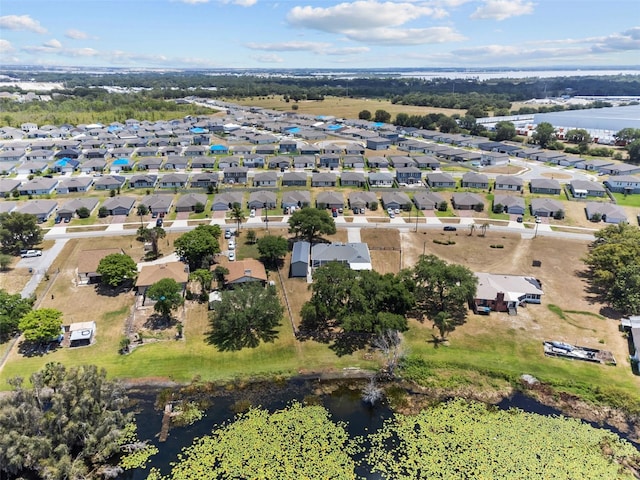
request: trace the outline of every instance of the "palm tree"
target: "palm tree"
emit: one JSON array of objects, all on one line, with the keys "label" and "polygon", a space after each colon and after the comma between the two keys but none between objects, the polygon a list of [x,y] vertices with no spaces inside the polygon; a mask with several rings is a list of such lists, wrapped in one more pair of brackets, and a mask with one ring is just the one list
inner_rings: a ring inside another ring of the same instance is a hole
[{"label": "palm tree", "polygon": [[486,234],[486,230],[491,227],[489,223],[483,223],[480,227],[481,231],[481,235],[483,238]]},{"label": "palm tree", "polygon": [[234,204],[231,213],[231,218],[235,221],[237,222],[237,231],[239,234],[240,226],[241,222],[245,220],[244,212],[239,204]]}]

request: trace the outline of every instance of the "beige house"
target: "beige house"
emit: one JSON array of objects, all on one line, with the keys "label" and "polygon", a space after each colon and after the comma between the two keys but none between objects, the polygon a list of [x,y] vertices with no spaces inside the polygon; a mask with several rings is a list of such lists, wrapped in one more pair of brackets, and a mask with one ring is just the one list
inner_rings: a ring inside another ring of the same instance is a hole
[{"label": "beige house", "polygon": [[138,276],[135,286],[138,294],[143,296],[143,306],[146,299],[146,292],[149,287],[159,281],[166,278],[171,278],[181,285],[184,294],[189,275],[189,270],[187,265],[181,262],[169,262],[167,263],[143,266],[140,270]]},{"label": "beige house", "polygon": [[85,285],[99,282],[102,276],[96,272],[99,264],[102,259],[111,254],[124,254],[123,250],[118,248],[109,248],[105,249],[84,250],[79,253],[78,258],[76,272],[77,280],[79,285]]}]

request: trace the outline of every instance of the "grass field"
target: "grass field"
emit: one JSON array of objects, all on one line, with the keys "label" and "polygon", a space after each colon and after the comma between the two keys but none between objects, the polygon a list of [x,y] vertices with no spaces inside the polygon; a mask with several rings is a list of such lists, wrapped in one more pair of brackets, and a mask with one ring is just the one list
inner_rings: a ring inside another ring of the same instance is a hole
[{"label": "grass field", "polygon": [[[487,230],[486,237],[469,236],[467,232],[415,232],[381,228],[361,230],[361,238],[372,246],[372,262],[380,272],[397,272],[400,268],[411,267],[422,253],[435,254],[449,261],[463,264],[475,271],[532,275],[541,280],[544,292],[543,304],[520,308],[517,316],[495,313],[488,316],[469,315],[467,323],[452,332],[448,346],[434,347],[432,324],[410,321],[410,330],[404,334],[407,353],[424,358],[433,368],[432,381],[439,386],[474,384],[478,382],[494,383],[493,378],[515,378],[526,372],[563,390],[582,393],[594,386],[636,396],[640,385],[640,378],[633,375],[629,363],[627,341],[618,330],[618,320],[607,317],[606,307],[586,292],[581,259],[587,251],[587,243],[540,237],[531,240]],[[60,349],[43,356],[25,357],[13,349],[0,376],[0,389],[7,389],[7,379],[17,375],[26,377],[49,361],[59,361],[71,365],[94,363],[106,369],[111,377],[131,379],[160,379],[187,382],[199,375],[204,380],[226,380],[239,377],[256,377],[340,370],[345,367],[376,368],[377,362],[361,352],[338,358],[326,344],[295,341],[288,313],[283,320],[279,337],[274,343],[238,352],[219,352],[205,341],[208,326],[206,306],[188,301],[183,339],[145,343],[128,355],[118,355],[118,347],[134,297],[132,293],[111,296],[101,295],[92,287],[78,287],[73,284],[73,272],[78,252],[87,248],[101,248],[104,242],[120,241],[126,252],[140,259],[143,247],[132,239],[71,240],[53,266],[62,270],[50,290],[56,299],[44,298],[42,306],[62,309],[65,322],[95,320],[98,326],[95,346],[72,349]],[[542,353],[543,340],[557,340],[611,351],[619,363],[615,367],[547,358]],[[311,293],[305,279],[287,279],[287,259],[282,270],[284,284],[273,274],[281,293],[286,292],[295,325],[299,322],[300,309]],[[244,244],[245,228],[238,242],[238,257],[255,255],[255,247]],[[346,230],[339,230],[332,240],[347,241]],[[432,239],[455,240],[455,245],[437,245]],[[542,267],[532,267],[533,259],[542,260]],[[501,250],[491,249],[490,244],[504,244]],[[270,233],[286,235],[286,231],[271,229]],[[387,249],[401,246],[402,251]],[[267,233],[261,228],[258,237]]]}]

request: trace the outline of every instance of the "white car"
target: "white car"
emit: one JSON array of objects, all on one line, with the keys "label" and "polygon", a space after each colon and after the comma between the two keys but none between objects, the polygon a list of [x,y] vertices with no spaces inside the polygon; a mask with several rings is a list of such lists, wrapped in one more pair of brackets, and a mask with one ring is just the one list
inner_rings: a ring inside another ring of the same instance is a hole
[{"label": "white car", "polygon": [[255,209],[251,209],[250,214],[250,218],[254,218],[256,213]]},{"label": "white car", "polygon": [[234,251],[230,251],[228,254],[228,257],[229,261],[234,261],[235,259],[235,253]]},{"label": "white car", "polygon": [[235,250],[235,242],[231,241],[228,244],[228,249],[231,250]]},{"label": "white car", "polygon": [[35,257],[42,256],[42,251],[40,250],[25,250],[27,251],[22,251],[20,256],[23,258],[30,258]]}]

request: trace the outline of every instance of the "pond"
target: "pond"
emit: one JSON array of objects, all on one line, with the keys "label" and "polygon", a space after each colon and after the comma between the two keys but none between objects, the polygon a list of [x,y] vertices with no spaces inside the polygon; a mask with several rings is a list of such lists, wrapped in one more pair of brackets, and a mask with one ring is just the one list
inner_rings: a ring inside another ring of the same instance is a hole
[{"label": "pond", "polygon": [[[205,417],[191,426],[183,427],[172,427],[166,442],[159,442],[158,437],[162,424],[162,412],[155,410],[154,405],[158,391],[153,389],[141,390],[130,393],[129,397],[137,402],[136,415],[139,438],[148,440],[159,448],[159,452],[151,458],[151,462],[148,469],[139,469],[127,472],[119,477],[129,480],[145,480],[150,467],[158,467],[163,474],[169,474],[171,463],[177,460],[178,454],[196,438],[210,434],[214,426],[234,419],[234,404],[239,400],[247,400],[253,405],[272,411],[283,408],[295,400],[301,402],[320,385],[317,381],[296,379],[277,388],[271,386],[232,392],[223,392],[214,396],[211,408],[207,408]],[[372,407],[361,400],[361,390],[353,385],[340,383],[331,387],[332,392],[315,397],[330,413],[333,420],[344,423],[346,429],[351,436],[365,436],[379,430],[385,421],[393,415],[392,410],[383,402]],[[526,412],[550,416],[562,415],[560,411],[544,405],[520,393],[497,404],[500,409],[518,408]],[[379,475],[372,475],[366,466],[362,466],[355,472],[362,477],[370,479],[379,479]],[[591,424],[595,427],[605,428],[625,438],[624,434],[611,427]],[[640,444],[634,443],[635,447],[640,449]]]}]

